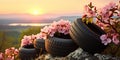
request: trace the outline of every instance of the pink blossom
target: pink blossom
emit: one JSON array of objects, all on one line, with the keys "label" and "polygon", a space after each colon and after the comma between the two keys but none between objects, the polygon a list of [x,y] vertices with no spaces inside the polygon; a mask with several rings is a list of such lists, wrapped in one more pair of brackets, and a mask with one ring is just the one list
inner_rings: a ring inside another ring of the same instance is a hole
[{"label": "pink blossom", "polygon": [[88,14],[88,12],[90,9],[88,5],[86,5],[85,4],[84,9]]},{"label": "pink blossom", "polygon": [[99,11],[101,18],[101,20],[107,23],[108,23],[109,16],[110,16],[108,12],[107,10],[106,12],[106,8],[104,8],[100,10]]},{"label": "pink blossom", "polygon": [[31,37],[31,39],[34,39],[32,40],[36,39],[36,35],[32,34]]},{"label": "pink blossom", "polygon": [[111,9],[116,7],[116,3],[112,2],[110,2],[109,5]]},{"label": "pink blossom", "polygon": [[104,45],[108,45],[106,44],[111,43],[111,39],[109,38],[107,38],[104,44]]},{"label": "pink blossom", "polygon": [[40,33],[41,38],[46,39],[47,38],[47,34],[45,33]]},{"label": "pink blossom", "polygon": [[60,33],[65,33],[65,31],[68,31],[69,33],[70,26],[71,26],[69,21],[60,20],[59,23],[59,24],[58,28],[59,26],[58,31]]},{"label": "pink blossom", "polygon": [[3,60],[4,59],[3,54],[4,53],[0,53],[0,60]]},{"label": "pink blossom", "polygon": [[52,37],[53,37],[55,33],[53,32],[52,31],[49,35]]},{"label": "pink blossom", "polygon": [[98,20],[96,24],[97,24],[100,28],[104,30],[104,28],[105,24],[99,21]]},{"label": "pink blossom", "polygon": [[89,11],[87,12],[89,13],[86,13],[88,17],[94,17],[96,15],[95,11],[91,10]]},{"label": "pink blossom", "polygon": [[29,41],[29,40],[22,39],[21,43],[21,47],[22,46],[29,44],[30,44]]},{"label": "pink blossom", "polygon": [[33,43],[33,41],[32,36],[27,36],[25,35],[21,41],[21,46],[28,45],[32,43]]},{"label": "pink blossom", "polygon": [[57,31],[58,28],[54,26],[49,26],[48,30],[49,28],[49,33],[48,34],[54,33],[53,34]]},{"label": "pink blossom", "polygon": [[26,35],[22,38],[26,40],[31,40],[31,36],[26,36]]},{"label": "pink blossom", "polygon": [[114,34],[112,38],[113,43],[117,44],[115,45],[119,44],[118,34]]},{"label": "pink blossom", "polygon": [[45,26],[42,30],[41,28],[41,32],[48,33],[48,32],[49,28],[48,30],[49,26]]},{"label": "pink blossom", "polygon": [[[52,37],[57,30],[58,29],[57,24],[57,22],[55,22],[49,26],[45,26],[42,30],[41,28],[41,31],[39,35],[39,39],[40,38],[46,39],[48,34],[49,35]],[[54,24],[55,24],[55,25],[54,26]]]},{"label": "pink blossom", "polygon": [[5,52],[6,55],[10,55],[11,51],[12,53],[11,49],[6,49]]},{"label": "pink blossom", "polygon": [[15,48],[14,53],[16,56],[19,52],[19,50],[17,49],[16,50]]},{"label": "pink blossom", "polygon": [[[94,17],[96,14],[94,10],[91,9],[93,8],[91,8],[87,5],[85,5],[85,8],[84,8],[86,12],[84,13],[87,14],[88,17]],[[94,7],[94,9],[95,9],[95,8]]]},{"label": "pink blossom", "polygon": [[36,39],[42,39],[41,35],[40,34],[39,32],[36,36]]},{"label": "pink blossom", "polygon": [[101,35],[100,38],[102,40],[106,40],[107,39],[107,35],[103,34],[105,35]]},{"label": "pink blossom", "polygon": [[66,21],[65,22],[62,18],[59,22],[58,20],[58,25],[63,26],[64,26]]},{"label": "pink blossom", "polygon": [[59,26],[59,28],[57,29],[59,33],[62,33],[63,32],[62,27],[63,26]]},{"label": "pink blossom", "polygon": [[49,34],[53,31],[52,30],[54,31],[54,26],[46,26],[42,29],[41,30],[40,35],[42,36],[40,37],[46,38],[47,34]]},{"label": "pink blossom", "polygon": [[107,40],[102,40],[102,42],[104,45],[108,45],[106,44],[111,43],[111,39],[109,38],[105,39]]},{"label": "pink blossom", "polygon": [[109,43],[111,43],[111,39],[106,36],[108,35],[103,34],[105,35],[101,35],[100,38],[101,39],[103,44],[106,45]]},{"label": "pink blossom", "polygon": [[58,27],[53,26],[49,26],[49,30],[48,35],[52,37],[53,37],[58,28]]},{"label": "pink blossom", "polygon": [[110,9],[112,9],[116,7],[116,3],[110,2],[109,4],[104,7],[103,8],[103,12],[107,13],[105,12],[110,11]]},{"label": "pink blossom", "polygon": [[9,48],[5,50],[5,55],[4,53],[5,57],[4,55],[4,60],[14,60],[16,55],[19,53],[19,50],[14,48],[15,47],[10,47],[12,48]]},{"label": "pink blossom", "polygon": [[37,36],[36,39],[43,39],[47,34],[43,32],[41,32],[36,35]]},{"label": "pink blossom", "polygon": [[[68,20],[65,20],[61,19],[60,21],[56,22],[54,21],[50,26],[46,26],[42,29],[41,30],[41,31],[38,38],[41,38],[46,39],[48,37],[46,36],[50,36],[53,37],[56,32],[66,34],[64,35],[68,34],[71,24],[70,23]],[[38,35],[37,34],[37,36],[38,36]]]},{"label": "pink blossom", "polygon": [[108,37],[105,33],[104,35],[101,35],[100,38],[102,41],[103,44],[104,42],[104,45],[108,45],[107,44],[112,42],[116,44],[120,43],[119,42],[119,39],[117,38],[118,36],[118,34],[111,34],[112,38],[113,39],[109,38]]},{"label": "pink blossom", "polygon": [[58,24],[55,20],[51,25],[51,26],[56,27],[57,27]]},{"label": "pink blossom", "polygon": [[67,30],[64,32],[64,36],[65,35],[69,34],[69,30]]},{"label": "pink blossom", "polygon": [[110,19],[109,16],[110,18],[113,13],[114,12],[110,11],[110,10],[116,7],[116,4],[112,2],[110,3],[108,4],[110,5],[107,5],[98,11],[98,15],[102,16],[101,17],[101,20],[105,22],[105,23],[109,23],[108,19],[109,20]]},{"label": "pink blossom", "polygon": [[98,14],[101,15],[105,14],[107,12],[106,9],[104,9],[100,8],[99,10],[98,8]]}]

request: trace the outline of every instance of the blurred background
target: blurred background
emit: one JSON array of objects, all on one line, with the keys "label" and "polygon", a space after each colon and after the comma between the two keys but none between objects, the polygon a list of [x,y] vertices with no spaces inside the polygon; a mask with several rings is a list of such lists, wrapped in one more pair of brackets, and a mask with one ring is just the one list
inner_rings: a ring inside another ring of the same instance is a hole
[{"label": "blurred background", "polygon": [[90,2],[94,2],[92,3],[98,7],[96,8],[100,8],[102,7],[110,2],[116,2],[117,4],[118,0],[0,0],[0,52],[7,48],[14,46],[14,47],[19,48],[20,43],[23,36],[26,35],[36,34],[39,33],[41,28],[46,25],[49,25],[51,22],[60,20],[61,19],[70,20],[71,22],[78,18],[82,17],[81,16],[84,12],[84,5],[88,4]]}]

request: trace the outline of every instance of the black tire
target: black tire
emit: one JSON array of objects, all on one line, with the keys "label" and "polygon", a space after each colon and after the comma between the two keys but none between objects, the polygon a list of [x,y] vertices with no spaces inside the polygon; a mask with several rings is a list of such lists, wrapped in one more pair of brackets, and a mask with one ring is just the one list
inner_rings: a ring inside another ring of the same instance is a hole
[{"label": "black tire", "polygon": [[78,46],[70,39],[63,39],[55,37],[49,37],[49,38],[45,40],[45,45],[46,51],[52,55],[53,56],[62,56],[62,57],[66,56],[71,52],[78,48]]},{"label": "black tire", "polygon": [[38,51],[34,48],[32,48],[20,47],[19,50],[19,56],[20,60],[35,60],[36,57],[38,57],[37,52]]},{"label": "black tire", "polygon": [[34,47],[37,49],[43,49],[41,50],[45,51],[45,40],[41,39],[36,39],[34,42]]},{"label": "black tire", "polygon": [[105,33],[101,28],[100,29],[97,25],[93,24],[88,23],[90,24],[85,24],[84,21],[83,23],[81,19],[78,19],[74,21],[70,30],[70,35],[73,41],[78,45],[85,51],[87,51],[87,52],[92,54],[97,53],[99,53],[103,51],[106,47],[105,45],[101,43],[100,37],[102,34],[106,34]]}]

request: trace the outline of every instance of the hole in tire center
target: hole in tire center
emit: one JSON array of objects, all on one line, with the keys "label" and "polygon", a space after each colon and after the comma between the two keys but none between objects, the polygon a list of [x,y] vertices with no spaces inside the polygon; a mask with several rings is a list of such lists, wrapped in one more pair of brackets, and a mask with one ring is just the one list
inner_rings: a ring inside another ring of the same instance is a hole
[{"label": "hole in tire center", "polygon": [[23,46],[24,48],[28,48],[29,49],[34,48],[34,45],[32,44],[27,45]]},{"label": "hole in tire center", "polygon": [[105,33],[101,28],[94,24],[88,23],[89,24],[85,24],[87,25],[89,29],[92,29],[90,30],[97,34],[100,35],[104,34]]}]

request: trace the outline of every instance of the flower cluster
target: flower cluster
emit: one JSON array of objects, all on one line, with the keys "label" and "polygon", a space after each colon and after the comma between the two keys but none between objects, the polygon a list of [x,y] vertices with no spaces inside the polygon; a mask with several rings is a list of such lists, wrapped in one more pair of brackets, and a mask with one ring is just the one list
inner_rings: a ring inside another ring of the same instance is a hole
[{"label": "flower cluster", "polygon": [[34,39],[36,39],[36,35],[35,35],[31,34],[33,35],[27,36],[25,35],[21,41],[21,46],[23,46],[28,45],[33,43]]},{"label": "flower cluster", "polygon": [[120,24],[120,19],[119,21],[120,17],[120,5],[119,6],[120,3],[119,1],[119,4],[117,4],[112,2],[110,3],[104,7],[100,9],[98,9],[98,11],[96,7],[92,5],[92,3],[89,4],[85,6],[85,11],[86,11],[82,18],[82,20],[87,22],[88,24],[88,22],[92,23],[94,19],[95,21],[96,19],[96,23],[100,28],[101,26],[101,30],[102,29],[107,33],[102,35],[101,34],[100,38],[103,44],[106,45],[112,42],[115,44],[119,44],[120,43],[119,39],[120,41],[120,26],[119,28]]},{"label": "flower cluster", "polygon": [[65,35],[67,35],[69,32],[71,24],[70,23],[68,20],[65,20],[61,19],[60,21],[56,22],[54,21],[51,25],[47,26],[45,26],[42,30],[41,28],[41,32],[38,34],[37,35],[38,38],[41,38],[46,39],[48,35],[49,36],[53,37],[55,33],[61,33]]},{"label": "flower cluster", "polygon": [[12,47],[7,49],[6,48],[5,53],[0,52],[0,60],[15,60],[15,59],[17,56],[19,52],[19,50],[14,48],[15,47]]},{"label": "flower cluster", "polygon": [[48,35],[52,37],[53,37],[56,32],[59,33],[63,33],[61,34],[67,35],[69,32],[71,24],[70,23],[68,20],[65,20],[61,19],[60,21],[56,22],[55,21],[49,26],[45,26],[42,30],[41,28],[41,32],[35,35],[34,34],[27,36],[25,35],[21,41],[21,46],[23,46],[27,45],[32,44],[35,39],[46,39]]}]

